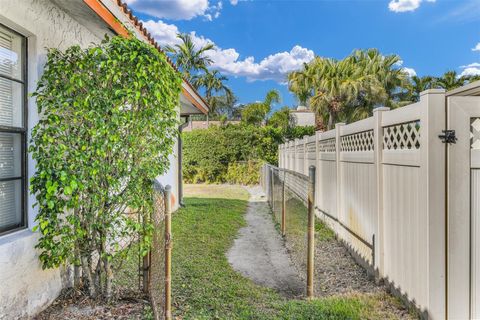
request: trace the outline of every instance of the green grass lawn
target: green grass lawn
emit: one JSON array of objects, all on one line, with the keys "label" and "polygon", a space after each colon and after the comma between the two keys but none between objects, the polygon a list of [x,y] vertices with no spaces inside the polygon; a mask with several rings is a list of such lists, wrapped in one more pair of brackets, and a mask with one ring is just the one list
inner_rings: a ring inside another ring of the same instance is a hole
[{"label": "green grass lawn", "polygon": [[173,228],[174,241],[172,275],[174,314],[178,319],[394,319],[394,315],[386,314],[382,309],[385,299],[392,299],[386,295],[368,295],[344,296],[316,299],[311,301],[299,300],[288,300],[272,290],[257,285],[240,275],[230,267],[225,254],[231,246],[240,228],[246,224],[243,217],[246,210],[248,194],[242,187],[207,185],[195,186],[187,185],[185,189],[186,195],[186,207],[174,213]]}]

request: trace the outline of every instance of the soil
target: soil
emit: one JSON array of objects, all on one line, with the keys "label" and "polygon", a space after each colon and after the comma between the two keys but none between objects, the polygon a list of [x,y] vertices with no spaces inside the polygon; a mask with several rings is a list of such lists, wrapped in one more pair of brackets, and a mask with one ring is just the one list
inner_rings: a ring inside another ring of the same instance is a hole
[{"label": "soil", "polygon": [[239,234],[232,247],[227,253],[228,261],[236,271],[260,285],[275,289],[289,297],[302,295],[305,291],[305,284],[299,276],[294,266],[291,261],[283,240],[280,234],[276,229],[272,218],[270,209],[264,197],[260,187],[248,187],[250,195],[249,203],[245,217],[247,225],[239,230]]}]

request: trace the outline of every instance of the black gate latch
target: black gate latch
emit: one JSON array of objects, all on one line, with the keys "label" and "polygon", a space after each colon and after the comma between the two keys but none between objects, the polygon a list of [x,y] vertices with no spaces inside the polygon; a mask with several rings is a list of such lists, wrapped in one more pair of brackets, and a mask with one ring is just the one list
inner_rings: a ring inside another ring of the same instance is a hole
[{"label": "black gate latch", "polygon": [[454,144],[455,144],[458,139],[457,138],[455,132],[455,130],[442,130],[442,134],[438,136],[442,141],[443,143]]}]

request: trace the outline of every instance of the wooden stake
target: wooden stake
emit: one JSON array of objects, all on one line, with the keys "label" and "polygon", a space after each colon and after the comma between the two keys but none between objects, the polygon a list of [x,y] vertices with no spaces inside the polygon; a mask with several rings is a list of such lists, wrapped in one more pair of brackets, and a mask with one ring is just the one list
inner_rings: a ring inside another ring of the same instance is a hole
[{"label": "wooden stake", "polygon": [[287,235],[286,234],[286,190],[285,185],[286,175],[286,171],[282,171],[284,172],[283,176],[282,193],[282,207],[281,226],[281,231],[283,236]]}]

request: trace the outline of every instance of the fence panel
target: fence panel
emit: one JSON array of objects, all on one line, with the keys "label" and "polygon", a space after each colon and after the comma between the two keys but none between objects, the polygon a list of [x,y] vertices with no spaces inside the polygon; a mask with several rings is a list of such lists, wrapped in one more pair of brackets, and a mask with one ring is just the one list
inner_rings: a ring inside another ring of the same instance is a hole
[{"label": "fence panel", "polygon": [[337,213],[337,175],[336,152],[336,130],[329,130],[331,131],[316,134],[317,154],[316,166],[317,170],[316,179],[316,195],[315,204],[317,211],[321,212],[320,217],[336,232],[336,226],[335,222],[338,216]]},{"label": "fence panel", "polygon": [[305,174],[305,146],[304,139],[298,139],[296,140],[295,141],[295,167],[294,171],[299,172],[297,173]]},{"label": "fence panel", "polygon": [[374,117],[346,125],[339,126],[340,145],[339,160],[339,201],[339,207],[338,220],[347,228],[339,228],[339,237],[347,242],[352,248],[356,252],[369,264],[373,264],[373,238],[377,224],[377,200],[376,173],[374,149]]}]

